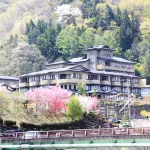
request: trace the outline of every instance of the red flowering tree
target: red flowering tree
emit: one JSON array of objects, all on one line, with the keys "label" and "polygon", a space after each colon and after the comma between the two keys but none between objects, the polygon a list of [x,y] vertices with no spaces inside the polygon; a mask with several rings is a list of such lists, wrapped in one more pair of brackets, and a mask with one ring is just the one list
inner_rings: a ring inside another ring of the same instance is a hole
[{"label": "red flowering tree", "polygon": [[[33,89],[35,90],[30,90],[26,93],[25,94],[28,100],[29,101],[35,103],[36,113],[41,112],[46,109],[47,110],[52,113],[59,113],[63,111],[64,113],[66,110],[67,104],[69,103],[71,99],[71,95],[73,95],[68,90],[62,89],[61,88],[56,86],[51,86],[53,87],[45,88],[41,87],[39,88]],[[97,109],[97,105],[98,101],[97,98],[93,97],[83,96],[77,96],[82,107],[84,111],[90,111],[95,110]]]},{"label": "red flowering tree", "polygon": [[56,86],[51,86],[53,87],[45,88],[41,88],[43,87],[37,88],[32,91],[31,90],[29,91],[25,94],[28,100],[32,102],[35,102],[36,104],[36,111],[40,111],[40,112],[46,108],[47,109],[51,112],[55,112],[56,114],[56,112],[65,111],[66,109],[66,105],[68,102],[71,96],[71,93],[66,90],[62,89],[61,88]]}]

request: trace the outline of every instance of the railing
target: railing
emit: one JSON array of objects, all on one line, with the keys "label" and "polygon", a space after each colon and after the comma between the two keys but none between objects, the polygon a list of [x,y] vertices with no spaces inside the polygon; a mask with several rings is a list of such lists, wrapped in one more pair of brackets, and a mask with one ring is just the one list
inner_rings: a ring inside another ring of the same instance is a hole
[{"label": "railing", "polygon": [[[85,129],[67,130],[60,130],[42,131],[34,131],[39,133],[37,134],[40,134],[40,137],[36,136],[35,136],[31,139],[45,138],[43,139],[52,138],[70,138],[68,137],[76,138],[83,137],[81,138],[90,137],[102,137],[125,136],[131,136],[136,135],[134,136],[146,135],[150,135],[150,128],[100,128],[98,129]],[[2,141],[3,140],[12,140],[16,139],[17,140],[22,139],[26,139],[24,135],[25,135],[26,132],[19,132],[15,133],[0,133]]]}]

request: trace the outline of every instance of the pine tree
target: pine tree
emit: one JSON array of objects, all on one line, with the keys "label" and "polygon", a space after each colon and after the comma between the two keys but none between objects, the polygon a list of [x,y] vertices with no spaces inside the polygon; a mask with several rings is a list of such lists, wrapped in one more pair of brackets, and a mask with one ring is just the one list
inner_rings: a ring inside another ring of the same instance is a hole
[{"label": "pine tree", "polygon": [[117,12],[114,19],[115,19],[117,26],[120,26],[122,22],[122,16],[121,18],[122,14],[118,6],[117,11]]}]

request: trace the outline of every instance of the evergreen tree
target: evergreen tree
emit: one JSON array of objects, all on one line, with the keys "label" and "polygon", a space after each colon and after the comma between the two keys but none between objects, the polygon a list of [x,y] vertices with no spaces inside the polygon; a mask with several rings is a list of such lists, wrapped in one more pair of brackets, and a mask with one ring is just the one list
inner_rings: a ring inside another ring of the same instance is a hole
[{"label": "evergreen tree", "polygon": [[122,22],[122,16],[121,18],[122,14],[118,6],[117,11],[117,12],[115,16],[114,17],[116,18],[114,18],[116,22],[117,26],[120,26]]},{"label": "evergreen tree", "polygon": [[111,7],[108,5],[106,5],[106,11],[105,18],[108,25],[110,25],[110,22],[115,19],[115,17]]},{"label": "evergreen tree", "polygon": [[124,51],[128,49],[130,49],[130,48],[132,44],[132,32],[131,28],[130,19],[129,19],[127,11],[123,11],[125,12],[122,14],[122,23],[120,29],[120,38],[119,36],[120,40],[120,46],[122,49]]}]

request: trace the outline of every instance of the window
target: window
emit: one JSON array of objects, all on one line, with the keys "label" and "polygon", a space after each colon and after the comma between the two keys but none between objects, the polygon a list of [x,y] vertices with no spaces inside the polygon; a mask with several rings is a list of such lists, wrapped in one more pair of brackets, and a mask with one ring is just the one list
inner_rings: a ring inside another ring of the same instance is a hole
[{"label": "window", "polygon": [[110,87],[108,86],[107,86],[100,87],[103,89],[101,90],[108,91],[110,90]]},{"label": "window", "polygon": [[86,90],[90,91],[91,89],[92,88],[88,85],[86,85]]},{"label": "window", "polygon": [[69,89],[71,89],[71,85],[69,85]]},{"label": "window", "polygon": [[31,81],[35,81],[35,76],[32,76],[31,79]]},{"label": "window", "polygon": [[106,61],[105,64],[107,66],[111,66],[111,65],[110,61]]},{"label": "window", "polygon": [[88,80],[98,80],[98,75],[88,75]]},{"label": "window", "polygon": [[67,89],[67,85],[65,85],[65,89]]},{"label": "window", "polygon": [[66,79],[66,77],[67,79],[66,74],[60,74],[59,77],[59,79]]},{"label": "window", "polygon": [[63,89],[63,85],[61,85],[62,90]]},{"label": "window", "polygon": [[78,78],[78,74],[77,73],[73,73],[73,78]]},{"label": "window", "polygon": [[107,76],[101,76],[101,81],[109,81],[109,77]]},{"label": "window", "polygon": [[[29,82],[29,78],[22,78],[21,81],[21,83],[28,83]],[[2,82],[1,81],[1,83],[2,83]],[[16,84],[17,84],[17,83],[16,82]]]},{"label": "window", "polygon": [[126,68],[126,64],[124,64],[123,63],[122,68]]},{"label": "window", "polygon": [[91,90],[99,90],[100,88],[100,86],[98,85],[92,85],[91,88]]},{"label": "window", "polygon": [[79,79],[82,79],[82,74],[79,74]]},{"label": "window", "polygon": [[74,90],[76,90],[76,85],[74,85]]},{"label": "window", "polygon": [[50,75],[50,80],[55,80],[55,75]]},{"label": "window", "polygon": [[32,76],[31,78],[31,82],[38,81],[40,81],[40,77],[38,76]]},{"label": "window", "polygon": [[111,80],[113,82],[119,82],[119,79],[121,78],[117,77],[112,77]]},{"label": "window", "polygon": [[42,78],[42,80],[46,80],[46,75],[43,75]]}]

